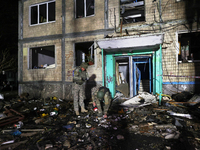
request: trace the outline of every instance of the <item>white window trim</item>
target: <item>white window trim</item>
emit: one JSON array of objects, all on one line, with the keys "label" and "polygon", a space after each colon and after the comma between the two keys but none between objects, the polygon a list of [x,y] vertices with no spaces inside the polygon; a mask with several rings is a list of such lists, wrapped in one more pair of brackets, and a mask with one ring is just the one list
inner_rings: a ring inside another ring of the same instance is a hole
[{"label": "white window trim", "polygon": [[174,33],[176,34],[176,45],[175,43],[176,47],[176,62],[179,63],[180,63],[178,60],[179,49],[178,36],[179,33],[178,32]]},{"label": "white window trim", "polygon": [[[83,18],[95,16],[95,0],[94,3],[94,14],[89,16],[86,16],[86,0],[84,0],[84,17]],[[75,0],[75,18],[78,19],[80,19],[76,17],[77,8],[76,7],[76,1],[78,0]]]},{"label": "white window trim", "polygon": [[[38,18],[38,23],[36,24],[31,25],[31,7],[36,6],[38,7],[38,15],[39,13],[39,6],[43,4],[47,4],[53,2],[55,2],[55,0],[53,0],[51,1],[45,2],[37,4],[36,4],[29,6],[29,25],[32,26],[46,24],[55,22],[57,21],[48,21],[48,4],[47,7],[47,22],[43,23],[39,23],[39,14],[38,16],[37,20]],[[56,19],[56,16],[55,17]]]}]

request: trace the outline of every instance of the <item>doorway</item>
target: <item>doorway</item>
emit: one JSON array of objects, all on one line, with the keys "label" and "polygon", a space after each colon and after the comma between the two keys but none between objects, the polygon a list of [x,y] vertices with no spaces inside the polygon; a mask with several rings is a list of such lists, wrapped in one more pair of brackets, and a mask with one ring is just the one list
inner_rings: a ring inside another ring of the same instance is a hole
[{"label": "doorway", "polygon": [[139,56],[137,57],[133,57],[133,74],[133,96],[135,96],[140,93],[143,92],[147,92],[151,93],[152,91],[152,63],[151,59],[152,60],[151,56]]},{"label": "doorway", "polygon": [[153,82],[152,81],[152,57],[151,55],[145,56],[140,56],[142,55],[138,56],[121,56],[115,57],[115,75],[116,83],[115,81],[116,89],[115,87],[116,92],[121,92],[126,97],[131,97],[135,96],[140,93],[145,91],[151,93],[152,91]]}]

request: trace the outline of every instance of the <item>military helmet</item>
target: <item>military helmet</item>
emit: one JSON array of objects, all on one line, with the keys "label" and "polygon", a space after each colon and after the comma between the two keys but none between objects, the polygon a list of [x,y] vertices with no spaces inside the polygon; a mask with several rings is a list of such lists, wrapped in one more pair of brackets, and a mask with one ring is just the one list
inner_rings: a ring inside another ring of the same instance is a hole
[{"label": "military helmet", "polygon": [[88,65],[88,64],[84,62],[79,66],[82,68],[87,69]]},{"label": "military helmet", "polygon": [[97,98],[102,99],[103,99],[104,95],[104,92],[100,91],[98,91],[97,96]]}]

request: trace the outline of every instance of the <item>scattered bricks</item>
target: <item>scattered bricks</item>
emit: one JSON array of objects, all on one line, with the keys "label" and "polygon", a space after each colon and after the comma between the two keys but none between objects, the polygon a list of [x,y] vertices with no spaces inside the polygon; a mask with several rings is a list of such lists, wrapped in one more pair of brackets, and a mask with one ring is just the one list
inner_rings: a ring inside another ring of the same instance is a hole
[{"label": "scattered bricks", "polygon": [[156,125],[155,128],[158,129],[163,129],[163,130],[168,128],[177,129],[176,126],[175,126],[171,124],[163,124],[161,125]]},{"label": "scattered bricks", "polygon": [[135,132],[138,131],[139,127],[140,126],[136,125],[129,124],[128,127],[129,131]]},{"label": "scattered bricks", "polygon": [[153,129],[153,126],[151,126],[148,124],[147,123],[143,124],[141,124],[143,123],[139,124],[139,130],[142,134],[144,132],[149,132],[149,130]]}]

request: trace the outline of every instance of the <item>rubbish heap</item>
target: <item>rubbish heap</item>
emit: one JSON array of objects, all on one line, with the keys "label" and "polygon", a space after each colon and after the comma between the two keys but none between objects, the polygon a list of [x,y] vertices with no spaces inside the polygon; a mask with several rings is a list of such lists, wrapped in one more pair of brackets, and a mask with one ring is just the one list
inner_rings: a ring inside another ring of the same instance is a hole
[{"label": "rubbish heap", "polygon": [[84,150],[109,150],[121,149],[142,150],[148,150],[152,149],[156,150],[179,149],[184,150],[193,149],[195,150],[200,149],[200,134],[199,129],[200,125],[199,120],[200,107],[199,106],[200,96],[192,94],[181,101],[181,96],[188,94],[189,93],[180,93],[171,96],[165,95],[162,96],[162,104],[159,106],[157,96],[144,92],[130,99],[128,99],[122,96],[115,97],[112,102],[109,112],[108,118],[98,117],[96,113],[93,109],[92,102],[89,102],[87,109],[90,111],[87,113],[83,113],[78,116],[76,116],[73,110],[73,101],[63,100],[56,97],[52,97],[45,99],[40,99],[30,98],[27,92],[16,98],[6,100],[2,99],[0,103],[0,123],[1,131],[0,138],[1,150],[8,149],[22,149],[37,150],[49,149]]}]

